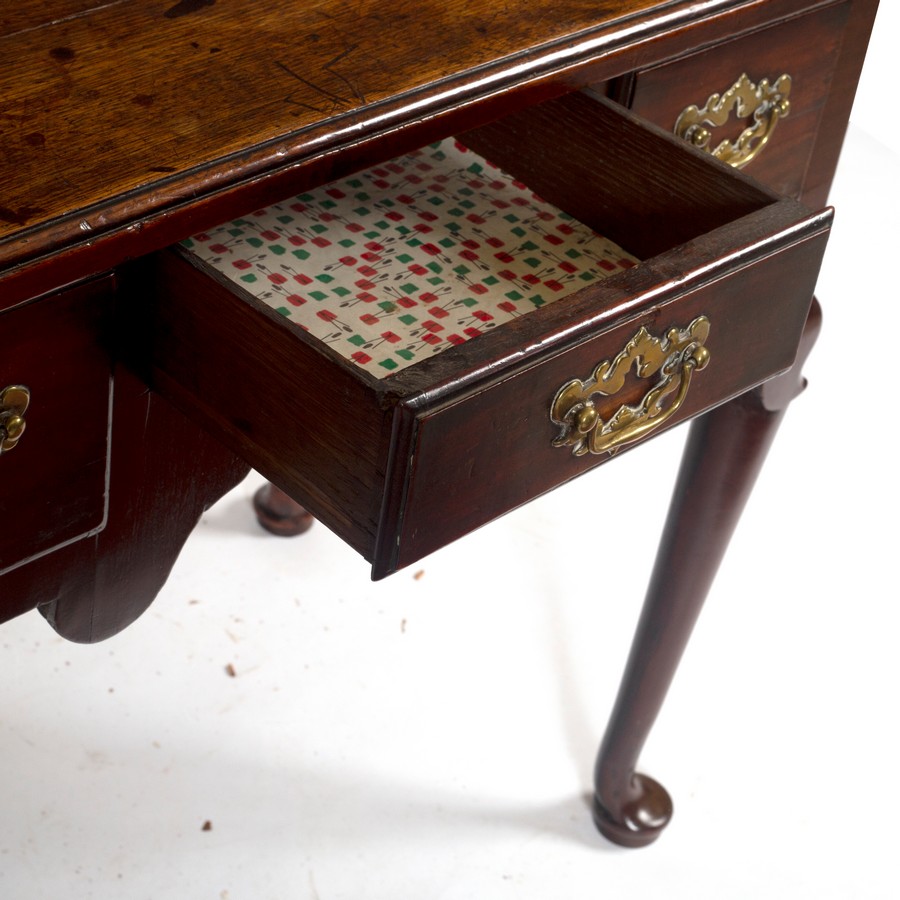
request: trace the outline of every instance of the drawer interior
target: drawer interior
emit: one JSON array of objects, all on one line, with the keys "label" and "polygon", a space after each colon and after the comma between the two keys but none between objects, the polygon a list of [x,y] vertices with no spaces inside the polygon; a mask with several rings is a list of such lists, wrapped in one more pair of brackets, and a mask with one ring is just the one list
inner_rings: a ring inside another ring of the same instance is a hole
[{"label": "drawer interior", "polygon": [[[458,190],[449,201],[448,172],[440,190],[421,194],[425,212],[449,204],[450,209],[421,219],[410,204],[374,204],[368,185],[380,180],[410,195],[418,164],[435,160],[421,154],[376,165],[368,172],[299,195],[159,254],[151,282],[149,371],[154,387],[191,413],[374,563],[375,576],[382,576],[608,458],[577,459],[553,442],[559,431],[548,413],[555,393],[567,377],[586,377],[600,359],[614,357],[643,325],[661,334],[711,313],[718,375],[701,384],[672,423],[741,392],[791,364],[809,302],[829,220],[775,194],[605,101],[573,93],[458,136],[464,150],[442,143],[464,159],[462,186],[480,192],[476,219],[499,197],[543,235],[569,233],[556,262],[575,259],[575,270],[540,278],[530,297],[518,289],[528,271],[544,272],[542,260],[507,279],[508,258],[481,221],[473,234],[417,232],[418,249],[430,243],[425,262],[409,258],[401,246],[384,266],[387,225],[447,227],[469,213]],[[309,265],[310,244],[359,239],[374,246],[347,246],[321,270]],[[463,264],[463,294],[441,304],[434,279]],[[374,333],[342,342],[346,315],[371,316]],[[406,336],[384,326],[380,312],[415,317]],[[472,287],[489,281],[494,306],[467,306]],[[371,218],[336,205],[351,189]],[[492,317],[471,320],[443,326],[458,307]],[[425,285],[406,289],[409,266],[424,270]],[[326,324],[321,333],[293,317],[297,309]],[[423,352],[397,365],[397,352],[418,341]],[[629,377],[625,400],[636,399],[644,389]],[[285,219],[312,210],[299,226]],[[379,364],[384,343],[393,367]]]},{"label": "drawer interior", "polygon": [[190,253],[229,278],[236,287],[264,303],[362,369],[380,378],[466,341],[639,262],[619,246],[534,194],[528,187],[455,140],[449,139],[268,207],[194,237],[183,244]]},{"label": "drawer interior", "polygon": [[[455,139],[451,138],[290,198],[192,237],[182,244],[188,255],[226,277],[242,295],[256,299],[372,376],[380,379],[579,291],[772,202],[772,197],[740,183],[723,195],[721,178],[708,178],[709,166],[686,157],[682,172],[663,165],[670,143],[640,128],[622,132],[620,116],[598,116],[597,100],[576,95],[519,113]],[[557,138],[561,119],[571,131],[563,142]]]}]

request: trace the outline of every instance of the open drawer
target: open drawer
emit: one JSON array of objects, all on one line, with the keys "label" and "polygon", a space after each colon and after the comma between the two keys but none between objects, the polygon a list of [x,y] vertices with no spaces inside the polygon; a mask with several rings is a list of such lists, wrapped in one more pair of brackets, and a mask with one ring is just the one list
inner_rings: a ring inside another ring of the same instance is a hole
[{"label": "open drawer", "polygon": [[[546,200],[642,261],[631,266],[614,246],[609,252],[609,278],[593,278],[560,256],[574,288],[558,301],[511,309],[506,321],[467,341],[457,327],[441,351],[373,372],[370,341],[362,341],[354,358],[283,314],[292,305],[317,302],[317,273],[302,265],[303,250],[286,266],[269,266],[270,284],[295,283],[272,303],[254,296],[227,243],[206,235],[157,256],[153,276],[151,374],[155,388],[202,420],[258,470],[284,489],[371,561],[376,579],[405,566],[497,516],[609,459],[615,452],[752,387],[791,365],[809,306],[830,222],[830,212],[812,214],[607,102],[575,93],[522,111],[460,137],[461,141]],[[436,249],[479,266],[491,264],[504,291],[523,282],[505,276],[510,255],[484,237]],[[374,302],[398,295],[390,278],[382,285],[364,269],[361,283],[351,282],[344,307]],[[427,287],[405,294],[411,305],[439,314]],[[361,231],[352,216],[340,215],[338,225]],[[354,248],[347,266],[366,265]],[[211,254],[202,244],[222,244]],[[547,219],[540,207],[532,218]]]}]

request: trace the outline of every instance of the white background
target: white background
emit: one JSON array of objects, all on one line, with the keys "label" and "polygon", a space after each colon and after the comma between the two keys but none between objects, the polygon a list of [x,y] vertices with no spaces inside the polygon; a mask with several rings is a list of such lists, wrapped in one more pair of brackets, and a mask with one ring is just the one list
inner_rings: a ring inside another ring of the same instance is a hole
[{"label": "white background", "polygon": [[637,852],[614,848],[595,835],[584,803],[593,759],[627,650],[683,437],[681,428],[428,559],[415,570],[372,586],[365,565],[321,526],[293,543],[257,532],[246,503],[258,480],[243,485],[207,515],[149,614],[122,635],[100,646],[80,647],[60,641],[35,613],[0,630],[4,675],[0,695],[0,896],[13,900],[76,898],[447,900],[451,898],[895,898],[899,742],[896,734],[898,491],[895,439],[896,321],[900,149],[894,107],[898,5],[886,0],[878,23],[833,197],[838,214],[819,291],[827,317],[823,337],[807,369],[811,387],[792,407],[714,589],[665,708],[644,754],[644,769],[666,783],[676,802],[676,817],[657,845]]}]

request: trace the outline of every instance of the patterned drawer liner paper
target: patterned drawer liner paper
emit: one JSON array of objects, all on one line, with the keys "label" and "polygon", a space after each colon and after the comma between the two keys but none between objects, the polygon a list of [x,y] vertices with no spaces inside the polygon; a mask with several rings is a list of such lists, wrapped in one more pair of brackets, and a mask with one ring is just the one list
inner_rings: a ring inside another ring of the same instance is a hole
[{"label": "patterned drawer liner paper", "polygon": [[367,371],[381,378],[546,304],[570,295],[585,285],[637,264],[637,259],[550,204],[457,141],[447,140],[292,198],[188,239],[183,245],[253,295]]}]

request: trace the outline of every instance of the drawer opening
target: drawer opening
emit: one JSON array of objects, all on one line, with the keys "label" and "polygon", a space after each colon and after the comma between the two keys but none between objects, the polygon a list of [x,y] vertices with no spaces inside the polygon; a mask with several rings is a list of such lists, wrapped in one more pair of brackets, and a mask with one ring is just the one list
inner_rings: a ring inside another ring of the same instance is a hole
[{"label": "drawer opening", "polygon": [[[764,205],[758,188],[722,192],[722,179],[709,178],[707,161],[676,154],[682,171],[670,167],[671,140],[648,131],[587,96],[575,95],[536,106],[454,139],[445,140],[285,200],[192,237],[182,245],[193,256],[373,377],[381,379],[584,289]],[[635,162],[623,168],[622,155]]]}]

